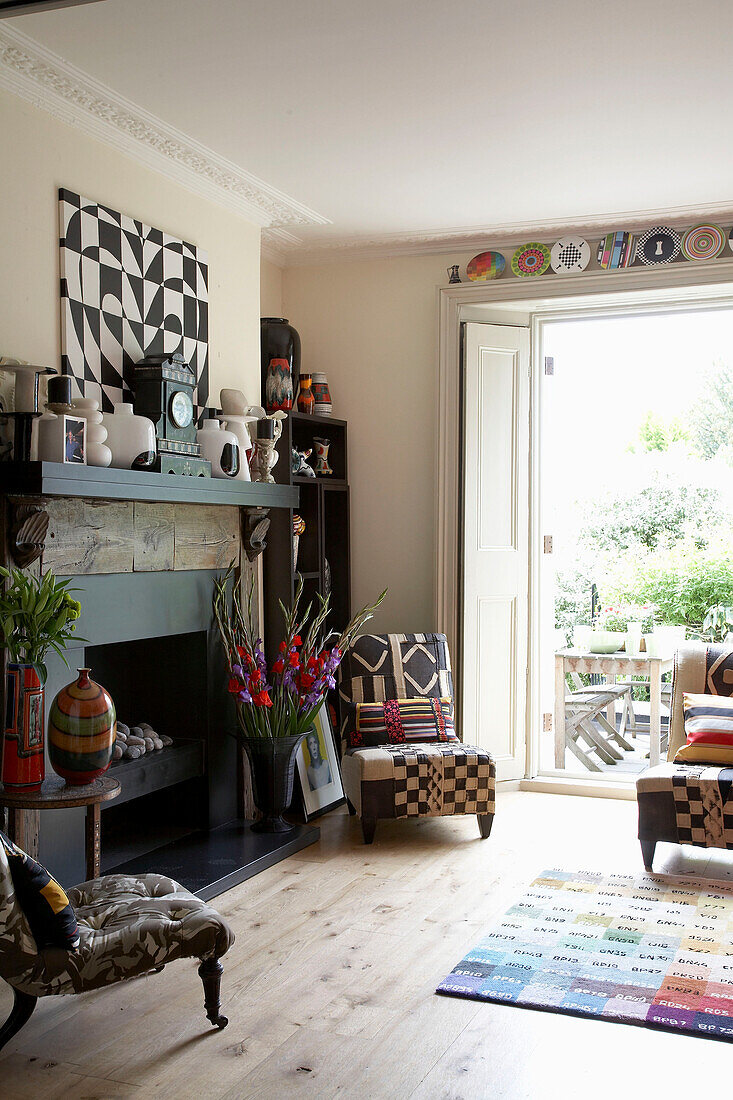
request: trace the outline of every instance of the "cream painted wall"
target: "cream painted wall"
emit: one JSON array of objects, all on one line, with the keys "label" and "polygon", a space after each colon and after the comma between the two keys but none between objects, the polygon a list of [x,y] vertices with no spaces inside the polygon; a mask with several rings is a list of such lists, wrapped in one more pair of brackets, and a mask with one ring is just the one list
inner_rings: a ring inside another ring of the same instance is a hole
[{"label": "cream painted wall", "polygon": [[3,261],[0,265],[0,353],[44,364],[59,365],[60,347],[57,189],[61,185],[199,245],[209,253],[210,339],[210,384],[218,405],[218,390],[223,386],[242,388],[252,400],[259,391],[259,227],[189,191],[7,92],[0,93],[0,125],[5,153],[0,178],[0,240]]},{"label": "cream painted wall", "polygon": [[283,296],[283,269],[262,257],[260,269],[260,309],[262,317],[278,317],[282,316]]},{"label": "cream painted wall", "polygon": [[374,620],[374,630],[408,632],[434,630],[435,538],[437,391],[438,286],[445,285],[447,260],[466,262],[466,257],[434,255],[290,268],[283,272],[283,311],[302,337],[302,370],[327,372],[334,404],[334,415],[349,421],[349,476],[352,492],[352,554],[353,602],[357,608],[389,586],[387,601]]}]

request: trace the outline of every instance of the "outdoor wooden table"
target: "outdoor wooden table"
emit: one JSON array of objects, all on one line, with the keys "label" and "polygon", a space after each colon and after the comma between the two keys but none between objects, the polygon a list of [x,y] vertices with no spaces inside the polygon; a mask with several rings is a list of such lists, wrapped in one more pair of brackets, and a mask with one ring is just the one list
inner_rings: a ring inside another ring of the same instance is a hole
[{"label": "outdoor wooden table", "polygon": [[555,653],[555,768],[565,769],[565,723],[566,673],[601,674],[614,680],[619,675],[630,676],[639,675],[650,681],[650,765],[655,767],[661,760],[661,695],[662,675],[673,669],[674,653],[663,656],[651,656],[645,653],[631,655],[621,651],[610,654],[601,654],[575,649],[564,649]]},{"label": "outdoor wooden table", "polygon": [[68,785],[62,778],[54,776],[45,780],[40,790],[34,793],[7,790],[0,786],[0,807],[8,807],[8,829],[10,838],[32,858],[38,858],[38,829],[33,824],[34,811],[86,806],[85,839],[86,875],[88,880],[99,877],[101,849],[101,803],[115,798],[120,794],[121,786],[117,780],[107,775],[103,775],[84,787]]}]

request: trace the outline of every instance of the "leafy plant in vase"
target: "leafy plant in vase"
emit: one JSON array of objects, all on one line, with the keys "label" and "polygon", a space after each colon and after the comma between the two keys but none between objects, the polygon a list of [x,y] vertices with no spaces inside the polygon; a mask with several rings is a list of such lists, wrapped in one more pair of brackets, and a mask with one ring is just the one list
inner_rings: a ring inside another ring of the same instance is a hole
[{"label": "leafy plant in vase", "polygon": [[31,792],[39,789],[44,778],[44,688],[47,677],[45,661],[48,651],[53,650],[66,662],[65,649],[73,634],[82,607],[69,593],[70,580],[58,581],[50,571],[40,579],[18,570],[10,571],[0,566],[0,576],[6,583],[0,595],[0,624],[2,628],[2,641],[10,657],[6,675],[6,718],[4,730],[2,761],[2,781],[6,788]]},{"label": "leafy plant in vase", "polygon": [[[374,604],[364,607],[340,634],[326,631],[326,621],[330,611],[330,600],[318,594],[316,610],[310,603],[301,615],[299,608],[304,586],[299,575],[292,608],[280,604],[284,619],[284,637],[279,646],[279,654],[268,670],[262,642],[255,632],[252,611],[254,580],[249,589],[246,605],[242,606],[240,569],[230,568],[225,576],[215,579],[213,603],[214,612],[226,653],[229,672],[228,690],[236,705],[238,725],[235,735],[245,749],[250,763],[255,803],[263,818],[251,826],[256,832],[285,832],[293,828],[282,817],[292,798],[296,753],[308,731],[313,728],[313,720],[329,689],[335,687],[335,674],[343,654],[386,596],[386,588]],[[227,592],[232,581],[231,598]]]}]

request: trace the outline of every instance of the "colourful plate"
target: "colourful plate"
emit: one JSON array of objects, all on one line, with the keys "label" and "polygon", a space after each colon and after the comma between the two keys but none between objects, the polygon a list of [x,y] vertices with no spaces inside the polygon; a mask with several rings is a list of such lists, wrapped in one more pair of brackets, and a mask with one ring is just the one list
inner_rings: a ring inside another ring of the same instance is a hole
[{"label": "colourful plate", "polygon": [[485,281],[500,277],[504,271],[506,263],[505,257],[501,253],[492,251],[487,251],[477,255],[469,261],[466,271],[468,279],[472,281]]},{"label": "colourful plate", "polygon": [[725,233],[718,225],[711,223],[697,225],[686,232],[682,241],[682,252],[688,260],[706,260],[715,258],[722,252],[725,246]]},{"label": "colourful plate", "polygon": [[602,269],[611,270],[625,268],[631,265],[634,259],[634,234],[622,231],[615,231],[607,234],[599,243],[597,254],[597,262]]},{"label": "colourful plate", "polygon": [[670,263],[680,255],[681,242],[679,233],[670,227],[662,226],[655,226],[639,236],[636,248],[636,256],[643,263],[647,265],[656,265]]},{"label": "colourful plate", "polygon": [[578,236],[566,236],[557,241],[551,249],[551,265],[554,272],[560,274],[569,274],[580,273],[586,268],[590,258],[590,247],[586,241]]},{"label": "colourful plate", "polygon": [[550,265],[551,257],[550,251],[546,245],[536,242],[531,242],[519,247],[514,253],[511,264],[513,273],[519,277],[527,277],[540,275],[544,273]]}]

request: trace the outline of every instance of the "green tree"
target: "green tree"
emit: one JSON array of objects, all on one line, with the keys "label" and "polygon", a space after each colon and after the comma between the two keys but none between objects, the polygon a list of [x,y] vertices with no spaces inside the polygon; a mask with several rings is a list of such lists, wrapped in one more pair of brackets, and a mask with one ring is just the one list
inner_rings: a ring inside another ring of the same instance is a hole
[{"label": "green tree", "polygon": [[[649,409],[639,429],[639,442],[641,450],[648,452],[656,451],[665,453],[673,443],[685,441],[689,438],[689,433],[677,416],[666,422]],[[629,448],[634,451],[635,447]]]},{"label": "green tree", "polygon": [[718,360],[705,376],[705,393],[692,407],[689,415],[691,440],[697,453],[704,459],[712,459],[722,450],[733,455],[733,370],[727,365]]},{"label": "green tree", "polygon": [[670,548],[687,536],[691,537],[696,545],[701,548],[707,545],[709,532],[718,526],[718,521],[712,518],[720,515],[719,494],[715,489],[680,485],[671,478],[660,478],[634,493],[609,494],[606,498],[588,505],[585,513],[580,540],[587,548],[605,551],[626,551],[640,546],[649,551]]}]

